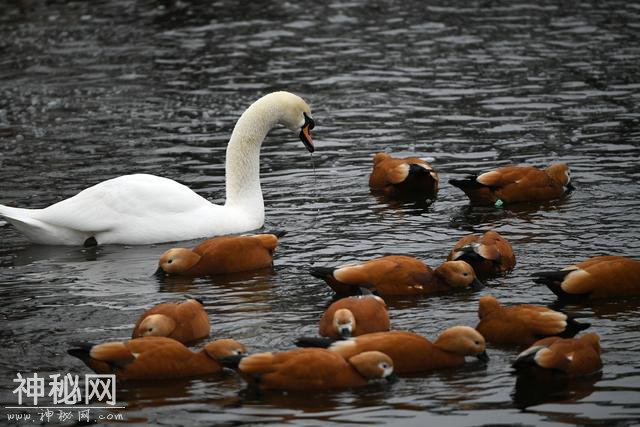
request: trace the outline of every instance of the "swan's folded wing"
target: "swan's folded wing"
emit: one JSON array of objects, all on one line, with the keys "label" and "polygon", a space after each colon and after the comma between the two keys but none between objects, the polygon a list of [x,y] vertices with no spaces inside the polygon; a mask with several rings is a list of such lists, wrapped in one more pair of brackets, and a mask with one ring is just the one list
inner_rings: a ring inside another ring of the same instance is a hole
[{"label": "swan's folded wing", "polygon": [[211,203],[185,186],[170,179],[144,174],[122,176],[102,182],[86,189],[74,196],[38,211],[35,218],[48,224],[89,233],[94,233],[111,229],[125,222],[149,225],[155,219],[164,219],[173,217],[176,221],[181,221],[181,216],[186,212],[196,212],[200,209],[210,207]]}]

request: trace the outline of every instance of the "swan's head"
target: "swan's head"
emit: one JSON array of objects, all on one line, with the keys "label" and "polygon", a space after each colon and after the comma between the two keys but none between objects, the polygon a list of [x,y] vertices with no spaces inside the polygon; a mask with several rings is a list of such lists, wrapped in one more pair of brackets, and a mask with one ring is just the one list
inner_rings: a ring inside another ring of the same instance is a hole
[{"label": "swan's head", "polygon": [[310,131],[314,128],[315,123],[312,117],[310,108],[306,102],[300,97],[291,93],[282,91],[273,93],[267,96],[274,97],[276,105],[278,105],[280,110],[280,115],[279,122],[289,129],[295,132],[299,131],[299,137],[309,152],[314,152],[314,146]]}]

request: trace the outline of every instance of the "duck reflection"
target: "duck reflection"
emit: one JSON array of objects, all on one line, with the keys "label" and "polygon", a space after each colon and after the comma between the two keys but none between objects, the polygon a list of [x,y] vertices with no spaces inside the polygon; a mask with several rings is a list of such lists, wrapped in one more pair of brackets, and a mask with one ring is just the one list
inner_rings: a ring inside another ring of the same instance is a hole
[{"label": "duck reflection", "polygon": [[286,391],[272,390],[261,390],[257,387],[246,387],[238,393],[243,405],[250,406],[258,406],[267,408],[271,412],[273,408],[282,409],[289,411],[294,410],[313,413],[316,412],[329,412],[337,409],[341,401],[341,395],[346,392],[327,391],[323,392],[309,392],[301,393],[297,392],[291,393]]},{"label": "duck reflection", "polygon": [[301,393],[272,390],[261,390],[257,387],[247,387],[240,391],[239,396],[244,406],[263,407],[271,413],[274,408],[288,411],[300,411],[306,413],[322,413],[322,419],[326,420],[343,415],[341,409],[348,400],[350,406],[361,408],[383,406],[388,392],[395,385],[391,382],[383,381],[373,383],[357,389],[322,391],[313,391]]},{"label": "duck reflection", "polygon": [[467,229],[473,224],[499,224],[503,219],[516,217],[521,220],[531,223],[541,219],[544,210],[557,210],[567,206],[571,202],[566,198],[558,200],[536,204],[521,203],[502,208],[465,205],[454,211],[449,222],[450,226],[456,228]]},{"label": "duck reflection", "polygon": [[133,410],[154,407],[160,407],[172,404],[205,403],[212,403],[222,407],[233,407],[239,404],[240,398],[234,395],[210,396],[212,392],[217,394],[236,389],[241,382],[240,378],[233,372],[228,369],[220,373],[198,378],[148,381],[128,381],[118,384],[118,401],[125,403],[128,410]]},{"label": "duck reflection", "polygon": [[482,207],[473,207],[469,205],[465,205],[453,211],[449,221],[449,225],[454,228],[461,229],[472,232],[478,232],[472,226],[476,224],[499,224],[501,220],[516,216],[511,210],[505,209]]},{"label": "duck reflection", "polygon": [[218,290],[235,294],[239,296],[245,296],[254,302],[257,295],[264,295],[264,299],[267,299],[266,291],[272,289],[275,285],[276,272],[270,267],[264,269],[230,274],[206,276],[199,278],[192,278],[181,276],[156,276],[159,286],[159,292],[176,293],[190,293],[194,295],[210,294]]},{"label": "duck reflection", "polygon": [[399,211],[404,214],[418,216],[428,214],[435,199],[418,199],[407,196],[398,196],[390,197],[374,190],[370,192],[376,200],[377,204],[372,207],[373,211],[377,213],[383,212],[387,210]]},{"label": "duck reflection", "polygon": [[613,301],[599,300],[586,300],[579,303],[581,304],[565,302],[559,299],[553,302],[550,306],[553,309],[561,309],[568,312],[581,312],[588,308],[587,312],[591,311],[593,317],[602,318],[612,318],[621,313],[629,313],[630,315],[640,310],[640,298],[636,297],[628,297]]},{"label": "duck reflection", "polygon": [[574,378],[570,378],[557,372],[545,369],[533,368],[528,370],[518,373],[512,397],[514,403],[517,408],[521,409],[545,403],[558,402],[571,403],[576,402],[592,394],[595,390],[595,385],[602,377],[602,371],[587,377]]}]

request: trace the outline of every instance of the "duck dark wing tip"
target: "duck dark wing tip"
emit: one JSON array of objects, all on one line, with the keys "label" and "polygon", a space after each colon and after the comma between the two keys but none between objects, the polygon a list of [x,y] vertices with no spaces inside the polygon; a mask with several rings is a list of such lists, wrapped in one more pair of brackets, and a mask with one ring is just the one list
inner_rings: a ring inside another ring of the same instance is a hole
[{"label": "duck dark wing tip", "polygon": [[331,267],[312,267],[309,269],[309,273],[313,276],[317,278],[324,279],[328,277],[332,277],[335,270],[335,268]]},{"label": "duck dark wing tip", "polygon": [[307,347],[326,348],[330,347],[336,340],[331,338],[321,337],[300,337],[295,340],[294,344],[298,347]]}]

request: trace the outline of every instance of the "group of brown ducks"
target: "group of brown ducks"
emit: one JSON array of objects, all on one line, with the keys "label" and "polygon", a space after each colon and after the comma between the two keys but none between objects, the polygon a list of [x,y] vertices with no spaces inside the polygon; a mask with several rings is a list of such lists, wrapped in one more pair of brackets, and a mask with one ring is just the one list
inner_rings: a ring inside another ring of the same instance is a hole
[{"label": "group of brown ducks", "polygon": [[[477,327],[456,326],[443,331],[433,342],[411,331],[390,331],[390,319],[383,297],[438,294],[482,286],[481,280],[506,274],[515,267],[516,260],[510,243],[494,230],[481,235],[468,235],[457,242],[442,265],[433,270],[420,260],[409,256],[387,256],[339,267],[313,267],[310,274],[325,281],[341,298],[332,303],[319,320],[319,337],[302,337],[296,342],[300,346],[313,346],[282,352],[268,352],[249,355],[242,344],[232,339],[220,339],[207,344],[197,353],[185,346],[210,336],[210,322],[202,301],[191,299],[178,303],[160,304],[143,313],[136,323],[130,341],[78,345],[68,351],[98,373],[114,373],[119,380],[166,379],[215,374],[226,368],[234,369],[250,384],[263,389],[294,390],[320,390],[356,387],[397,374],[412,374],[464,365],[466,355],[487,361],[486,343],[498,346],[512,346],[522,350],[512,363],[517,372],[539,370],[573,378],[598,373],[602,367],[599,335],[593,332],[572,338],[591,325],[576,322],[561,312],[542,306],[525,304],[506,307],[490,294],[480,298]],[[176,248],[164,252],[159,261],[158,274],[196,277],[253,270],[272,266],[279,234],[218,237],[205,241],[192,249]],[[555,163],[543,170],[533,167],[511,166],[449,182],[465,192],[473,205],[500,206],[517,203],[538,203],[563,197],[571,188],[569,168],[565,163]],[[575,302],[640,296],[640,261],[618,256],[598,256],[556,271],[536,273],[533,280],[546,285],[563,301]],[[390,198],[412,196],[435,199],[440,179],[430,163],[416,157],[395,158],[385,152],[374,155],[374,166],[369,182],[371,190]]]}]

